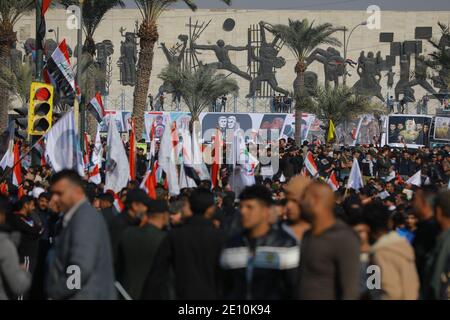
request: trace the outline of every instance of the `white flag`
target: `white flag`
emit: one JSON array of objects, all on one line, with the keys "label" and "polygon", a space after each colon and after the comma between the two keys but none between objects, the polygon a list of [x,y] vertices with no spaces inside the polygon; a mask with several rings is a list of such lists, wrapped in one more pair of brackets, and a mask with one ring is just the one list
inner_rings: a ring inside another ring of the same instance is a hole
[{"label": "white flag", "polygon": [[72,169],[77,171],[82,176],[84,176],[84,170],[83,157],[75,127],[74,115],[73,111],[69,111],[56,123],[46,135],[46,147],[45,154],[55,172],[61,171],[65,169]]},{"label": "white flag", "polygon": [[14,136],[15,132],[14,125],[13,125],[9,127],[10,132],[9,137],[8,147],[3,157],[0,162],[0,166],[4,171],[6,167],[13,168],[14,164]]},{"label": "white flag", "polygon": [[360,189],[364,186],[362,177],[358,161],[356,158],[353,158],[353,163],[348,180],[346,188],[349,189],[359,190]]},{"label": "white flag", "polygon": [[409,178],[406,182],[406,184],[409,184],[414,185],[420,187],[422,183],[421,178],[421,170],[419,170],[419,171]]},{"label": "white flag", "polygon": [[158,157],[158,162],[159,166],[166,174],[168,182],[169,190],[169,195],[178,195],[180,191],[178,180],[178,176],[176,164],[178,155],[176,151],[178,147],[178,134],[176,128],[176,123],[171,129],[170,122],[168,122],[165,127],[165,130],[162,137]]},{"label": "white flag", "polygon": [[129,164],[127,155],[121,138],[117,128],[116,122],[114,117],[110,116],[109,119],[108,135],[107,140],[107,146],[105,176],[105,185],[104,190],[111,190],[117,193],[127,186],[127,184],[130,178]]},{"label": "white flag", "polygon": [[92,166],[90,167],[89,178],[89,182],[91,182],[97,184],[97,185],[101,183],[101,178],[100,171],[102,167],[103,155],[103,147],[101,142],[100,133],[100,126],[98,126],[97,131],[94,148],[92,152],[92,160],[91,158]]},{"label": "white flag", "polygon": [[201,180],[211,180],[211,177],[208,169],[206,165],[203,160],[203,155],[200,149],[200,145],[197,134],[195,134],[195,130],[194,129],[194,133],[192,136],[193,158],[194,169],[199,172],[199,176]]}]

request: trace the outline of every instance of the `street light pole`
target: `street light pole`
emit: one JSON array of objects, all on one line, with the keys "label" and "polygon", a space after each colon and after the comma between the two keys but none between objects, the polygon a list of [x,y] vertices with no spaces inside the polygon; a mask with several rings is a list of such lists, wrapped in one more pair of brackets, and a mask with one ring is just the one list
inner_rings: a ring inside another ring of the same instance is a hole
[{"label": "street light pole", "polygon": [[[79,88],[80,87],[81,81],[81,62],[83,45],[82,40],[82,34],[83,6],[84,0],[79,0],[79,15],[80,15],[78,23],[79,23],[77,33],[77,62],[76,83]],[[79,121],[80,146],[82,151],[84,151],[84,137],[86,121],[86,117],[84,103],[82,95],[80,94],[81,98],[79,102]]]},{"label": "street light pole", "polygon": [[348,30],[345,26],[342,30],[344,33],[344,70],[343,81],[343,85],[346,85],[347,73],[347,61],[348,47],[351,36],[353,33],[358,27],[367,25],[367,21],[363,21],[355,26],[350,32],[347,38],[346,34]]}]

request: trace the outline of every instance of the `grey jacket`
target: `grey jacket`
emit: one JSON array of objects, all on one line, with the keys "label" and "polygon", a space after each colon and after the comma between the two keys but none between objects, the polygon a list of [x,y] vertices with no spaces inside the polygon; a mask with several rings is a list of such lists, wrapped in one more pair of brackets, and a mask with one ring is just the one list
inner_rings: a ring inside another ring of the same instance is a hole
[{"label": "grey jacket", "polygon": [[[47,291],[50,299],[59,300],[112,300],[116,298],[116,291],[114,285],[114,276],[112,256],[108,232],[103,217],[86,201],[75,212],[66,226],[55,240],[55,251],[50,263],[49,274],[47,282]],[[80,281],[77,284],[77,277]]]},{"label": "grey jacket", "polygon": [[8,300],[8,294],[15,296],[18,296],[24,294],[30,286],[31,282],[31,274],[21,268],[19,264],[19,257],[16,248],[7,233],[0,231],[0,300]]}]

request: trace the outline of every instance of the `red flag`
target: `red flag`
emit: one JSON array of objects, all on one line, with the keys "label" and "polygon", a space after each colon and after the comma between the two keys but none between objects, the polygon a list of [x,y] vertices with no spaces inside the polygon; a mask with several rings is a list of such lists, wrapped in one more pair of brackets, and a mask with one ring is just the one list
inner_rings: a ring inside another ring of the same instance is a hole
[{"label": "red flag", "polygon": [[131,130],[129,140],[129,144],[130,148],[129,153],[129,158],[130,174],[131,180],[135,180],[136,178],[136,137],[135,126],[135,122],[132,118],[131,121]]},{"label": "red flag", "polygon": [[213,150],[213,162],[211,168],[211,176],[212,188],[216,188],[219,184],[220,180],[220,166],[222,163],[222,145],[223,147],[222,135],[219,129],[216,130],[216,135],[212,137]]},{"label": "red flag", "polygon": [[88,134],[86,133],[84,133],[84,151],[85,149],[84,157],[84,161],[85,167],[88,167],[90,162],[90,147],[88,138]]},{"label": "red flag", "polygon": [[4,195],[8,195],[9,191],[8,193],[8,186],[6,182],[7,181],[5,181],[1,183],[0,186],[0,193]]},{"label": "red flag", "polygon": [[156,190],[156,183],[155,185],[156,178],[154,172],[155,170],[151,170],[153,171],[148,171],[143,179],[142,183],[140,187],[142,189],[146,192],[151,199],[155,200],[157,199]]},{"label": "red flag", "polygon": [[401,177],[399,173],[397,173],[396,178],[396,183],[399,184],[404,184],[404,181]]},{"label": "red flag", "polygon": [[43,0],[42,5],[42,11],[41,9],[42,16],[44,16],[48,9],[52,1],[53,0]]}]

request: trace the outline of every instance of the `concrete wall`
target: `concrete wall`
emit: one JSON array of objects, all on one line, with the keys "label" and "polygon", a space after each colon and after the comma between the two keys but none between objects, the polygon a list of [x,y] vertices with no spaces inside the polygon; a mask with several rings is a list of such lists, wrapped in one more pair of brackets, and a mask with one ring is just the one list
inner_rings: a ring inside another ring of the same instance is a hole
[{"label": "concrete wall", "polygon": [[[179,34],[187,34],[188,30],[187,26],[190,16],[194,22],[206,22],[212,19],[211,24],[196,43],[201,44],[213,44],[219,39],[223,39],[227,44],[238,45],[247,45],[247,32],[249,25],[256,24],[262,20],[271,23],[287,23],[288,19],[298,19],[307,18],[318,23],[330,22],[336,26],[344,26],[350,28],[367,19],[369,15],[364,11],[276,11],[254,10],[200,10],[193,12],[186,10],[170,10],[163,14],[159,21],[160,42],[165,42],[168,47],[175,43]],[[436,22],[450,23],[450,12],[408,12],[406,7],[404,11],[387,11],[381,13],[381,30],[369,30],[365,27],[361,27],[355,31],[350,41],[348,57],[356,61],[361,50],[376,52],[381,51],[383,58],[390,53],[390,43],[379,43],[379,32],[395,32],[394,41],[414,40],[415,26],[433,26],[433,36],[437,38],[441,35]],[[120,55],[120,44],[123,39],[120,34],[119,29],[123,27],[130,31],[134,30],[136,21],[141,19],[139,11],[134,9],[117,9],[108,13],[95,34],[96,43],[108,39],[114,43],[115,51],[112,58],[113,64],[112,86],[110,97],[106,100],[109,108],[120,108],[122,89],[125,94],[125,103],[128,110],[132,105],[133,88],[120,86],[119,80],[119,69],[116,65]],[[50,10],[47,15],[47,29],[60,27],[60,39],[65,38],[73,49],[76,43],[76,30],[69,30],[66,26],[66,15],[64,10]],[[292,90],[292,84],[295,77],[294,70],[295,58],[287,48],[283,48],[279,55],[286,59],[286,66],[277,72],[278,83],[287,90]],[[30,37],[34,37],[34,15],[22,17],[16,28],[19,42],[23,42]],[[153,73],[150,87],[151,93],[156,93],[161,83],[157,76],[167,62],[159,46],[155,54]],[[229,54],[233,62],[243,70],[247,70],[247,52],[233,52]],[[231,32],[225,32],[222,28],[223,23],[226,18],[233,18],[236,22],[236,28]],[[309,68],[319,75],[319,83],[323,83],[323,66],[315,61]],[[240,96],[244,97],[248,92],[249,82],[236,76],[241,89]],[[206,62],[212,62],[216,60],[214,53],[204,51],[200,58]],[[347,81],[349,85],[353,85],[359,78],[354,68],[353,74]],[[421,88],[415,87],[416,98],[420,99],[426,93]],[[383,77],[381,84],[384,88],[383,95],[394,94],[386,91],[386,84],[387,78]],[[430,46],[424,40],[424,54],[428,55],[432,51]],[[399,77],[399,58],[397,58],[395,84]],[[244,99],[240,99],[240,111],[246,110]],[[343,32],[335,34],[338,38],[343,39]],[[55,37],[52,33],[46,37]],[[415,66],[412,62],[412,71]]]}]

